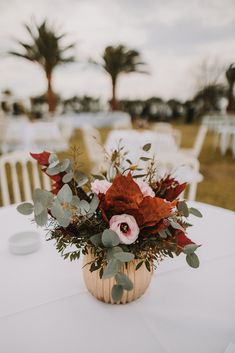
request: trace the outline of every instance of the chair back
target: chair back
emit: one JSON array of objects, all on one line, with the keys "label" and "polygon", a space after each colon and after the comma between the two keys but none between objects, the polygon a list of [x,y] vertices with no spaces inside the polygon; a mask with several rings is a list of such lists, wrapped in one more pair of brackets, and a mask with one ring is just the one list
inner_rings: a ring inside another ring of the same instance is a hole
[{"label": "chair back", "polygon": [[6,154],[0,157],[0,188],[2,199],[3,207],[12,203],[18,203],[24,201],[28,201],[32,199],[32,194],[34,189],[43,187],[48,190],[52,189],[51,188],[51,183],[49,178],[46,174],[41,172],[38,165],[37,161],[30,156],[28,152],[11,152],[13,153]]},{"label": "chair back", "polygon": [[201,125],[197,134],[194,144],[192,152],[192,155],[197,158],[199,158],[198,157],[200,153],[206,136],[208,129],[208,127],[204,125]]}]

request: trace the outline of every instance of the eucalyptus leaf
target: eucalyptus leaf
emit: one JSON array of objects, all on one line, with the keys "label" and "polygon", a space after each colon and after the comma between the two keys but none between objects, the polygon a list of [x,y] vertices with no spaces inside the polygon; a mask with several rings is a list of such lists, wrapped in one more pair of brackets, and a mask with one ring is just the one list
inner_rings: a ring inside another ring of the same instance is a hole
[{"label": "eucalyptus leaf", "polygon": [[44,205],[40,202],[35,202],[34,207],[34,212],[37,217],[39,215],[46,209],[42,206]]},{"label": "eucalyptus leaf", "polygon": [[64,160],[60,162],[59,166],[60,168],[60,172],[65,172],[70,166],[70,160],[68,159],[64,159]]},{"label": "eucalyptus leaf", "polygon": [[17,211],[22,214],[24,215],[28,215],[32,214],[32,213],[34,209],[34,207],[32,203],[26,202],[24,203],[23,203],[17,206]]},{"label": "eucalyptus leaf", "polygon": [[148,152],[151,148],[151,143],[146,143],[148,144],[146,144],[141,148],[146,152]]},{"label": "eucalyptus leaf", "polygon": [[125,289],[129,291],[133,289],[133,284],[131,280],[130,280],[128,276],[121,272],[118,272],[115,276],[116,281],[118,285],[120,285]]},{"label": "eucalyptus leaf", "polygon": [[65,184],[60,190],[57,195],[58,199],[62,202],[65,202],[70,203],[72,200],[73,195],[71,189],[68,184]]},{"label": "eucalyptus leaf", "polygon": [[185,245],[183,249],[183,252],[186,254],[191,254],[195,252],[199,246],[195,244],[187,244],[189,245]]},{"label": "eucalyptus leaf", "polygon": [[72,198],[72,200],[70,204],[72,207],[77,207],[78,208],[80,204],[80,198],[78,196],[74,195]]},{"label": "eucalyptus leaf", "polygon": [[200,211],[195,208],[191,207],[190,209],[189,207],[189,212],[195,216],[200,218],[204,217],[203,216]]},{"label": "eucalyptus leaf", "polygon": [[69,183],[73,178],[73,173],[71,172],[66,174],[65,174],[62,179],[63,183]]},{"label": "eucalyptus leaf", "polygon": [[33,195],[33,199],[34,203],[39,202],[46,208],[48,208],[51,204],[53,200],[54,197],[52,193],[46,190],[43,190],[38,188],[34,191]]},{"label": "eucalyptus leaf", "polygon": [[112,247],[117,246],[120,242],[118,235],[113,231],[110,229],[105,229],[102,235],[102,242],[105,247]]},{"label": "eucalyptus leaf", "polygon": [[193,268],[198,268],[200,264],[198,256],[194,253],[190,254],[189,253],[186,257],[186,260],[189,266]]},{"label": "eucalyptus leaf", "polygon": [[37,225],[41,226],[45,226],[47,223],[48,219],[48,215],[47,210],[44,210],[44,211],[39,214],[40,215],[35,215],[35,221],[37,224]]},{"label": "eucalyptus leaf", "polygon": [[75,179],[77,183],[77,186],[80,187],[84,185],[88,182],[89,179],[88,179],[87,175],[80,171],[75,171],[74,176]]},{"label": "eucalyptus leaf", "polygon": [[51,214],[52,212],[53,217],[57,218],[55,219],[63,218],[64,214],[64,210],[60,203],[58,199],[56,199],[53,204],[51,210]]},{"label": "eucalyptus leaf", "polygon": [[110,248],[108,248],[106,255],[107,260],[110,260],[115,258],[114,256],[117,252],[121,252],[123,251],[121,247],[117,246]]},{"label": "eucalyptus leaf", "polygon": [[189,215],[189,210],[187,205],[185,201],[180,201],[177,206],[178,210],[186,217],[190,216]]},{"label": "eucalyptus leaf", "polygon": [[79,211],[82,216],[83,216],[87,215],[90,210],[90,204],[85,200],[81,200],[79,204],[79,209],[80,209]]},{"label": "eucalyptus leaf", "polygon": [[102,243],[101,239],[102,233],[98,233],[94,235],[89,238],[93,245],[97,246],[97,247],[101,245],[102,245]]},{"label": "eucalyptus leaf", "polygon": [[55,217],[60,226],[61,226],[65,228],[70,224],[71,217],[71,213],[70,210],[66,209],[63,208],[60,204],[56,202],[53,206],[51,210],[52,215]]},{"label": "eucalyptus leaf", "polygon": [[53,163],[54,162],[58,161],[58,158],[56,154],[52,153],[51,153],[48,160],[49,164]]},{"label": "eucalyptus leaf", "polygon": [[60,163],[59,160],[57,160],[53,161],[52,163],[50,163],[48,168],[51,169],[52,169],[58,165]]},{"label": "eucalyptus leaf", "polygon": [[113,285],[111,293],[112,297],[112,298],[114,301],[115,302],[119,302],[121,300],[123,293],[123,287],[120,285],[114,284],[116,285]]},{"label": "eucalyptus leaf", "polygon": [[129,252],[117,252],[119,253],[115,253],[114,256],[116,259],[124,263],[127,262],[132,261],[134,258],[134,254],[133,254]]},{"label": "eucalyptus leaf", "polygon": [[95,193],[90,203],[90,212],[93,213],[97,210],[99,203],[99,199],[97,195]]},{"label": "eucalyptus leaf", "polygon": [[170,220],[170,224],[174,229],[178,229],[184,231],[186,230],[178,223],[172,220]]},{"label": "eucalyptus leaf", "polygon": [[104,270],[102,278],[105,279],[109,278],[114,277],[119,270],[119,269],[121,265],[120,261],[119,261],[116,259],[111,259],[108,263]]},{"label": "eucalyptus leaf", "polygon": [[46,170],[46,172],[49,176],[53,176],[59,174],[60,172],[60,166],[59,164],[57,165],[56,166],[52,168],[48,167]]}]

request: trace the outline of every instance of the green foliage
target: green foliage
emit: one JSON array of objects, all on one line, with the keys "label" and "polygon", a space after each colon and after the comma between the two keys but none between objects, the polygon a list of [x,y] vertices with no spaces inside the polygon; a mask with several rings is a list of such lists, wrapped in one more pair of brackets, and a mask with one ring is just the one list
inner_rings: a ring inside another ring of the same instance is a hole
[{"label": "green foliage", "polygon": [[52,72],[55,67],[62,64],[74,61],[74,57],[70,55],[66,57],[66,53],[70,50],[74,48],[74,44],[70,44],[62,47],[61,40],[66,35],[62,34],[57,34],[54,28],[48,25],[47,20],[44,20],[40,25],[34,24],[32,25],[34,26],[24,25],[29,35],[31,40],[27,43],[20,41],[18,41],[19,46],[21,47],[21,51],[17,52],[15,51],[11,51],[10,54],[20,57],[39,64],[48,73]]},{"label": "green foliage", "polygon": [[193,215],[197,217],[202,218],[203,217],[200,211],[195,208],[191,207],[190,209],[189,207],[189,212]]},{"label": "green foliage", "polygon": [[183,216],[188,217],[189,215],[189,209],[185,201],[179,201],[177,205],[177,207],[179,211],[180,212],[181,212]]},{"label": "green foliage", "polygon": [[119,244],[120,241],[118,235],[113,231],[109,229],[105,229],[102,235],[102,242],[104,246],[110,248],[108,247],[113,247]]},{"label": "green foliage", "polygon": [[25,215],[29,215],[33,213],[34,207],[32,203],[26,202],[24,203],[23,203],[17,206],[17,211],[22,214]]},{"label": "green foliage", "polygon": [[65,202],[70,203],[72,200],[73,196],[71,188],[70,189],[69,185],[65,184],[60,190],[57,195],[58,200],[62,202]]},{"label": "green foliage", "polygon": [[119,269],[121,266],[121,262],[116,259],[110,259],[112,260],[108,261],[107,266],[104,268],[103,277],[101,278],[105,279],[110,278],[115,276],[119,270]]},{"label": "green foliage", "polygon": [[189,244],[185,246],[184,245],[183,252],[186,254],[191,254],[195,252],[199,246],[195,244]]},{"label": "green foliage", "polygon": [[146,64],[141,61],[139,52],[135,50],[129,49],[122,45],[115,46],[110,46],[106,47],[103,56],[103,60],[104,62],[103,67],[106,72],[111,76],[113,80],[116,80],[119,74],[122,73],[141,72],[145,72],[140,68]]},{"label": "green foliage", "polygon": [[114,285],[112,288],[111,294],[114,301],[115,302],[117,303],[118,302],[121,300],[123,293],[123,286],[119,285]]},{"label": "green foliage", "polygon": [[115,279],[118,285],[121,285],[123,288],[124,289],[129,291],[133,289],[133,284],[131,280],[130,280],[128,276],[121,272],[119,272],[115,275]]},{"label": "green foliage", "polygon": [[199,260],[198,256],[194,253],[189,253],[191,254],[187,254],[186,259],[186,260],[190,267],[194,268],[198,268],[200,263]]},{"label": "green foliage", "polygon": [[151,143],[146,143],[148,144],[146,144],[141,148],[146,152],[148,152],[151,148]]},{"label": "green foliage", "polygon": [[116,252],[114,255],[115,258],[123,263],[132,261],[134,258],[134,254],[133,254],[129,252]]}]

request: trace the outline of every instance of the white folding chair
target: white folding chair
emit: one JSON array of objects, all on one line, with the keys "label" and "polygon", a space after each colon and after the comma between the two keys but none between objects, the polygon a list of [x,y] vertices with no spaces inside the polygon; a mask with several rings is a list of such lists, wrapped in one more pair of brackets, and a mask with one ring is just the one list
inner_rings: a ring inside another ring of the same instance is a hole
[{"label": "white folding chair", "polygon": [[61,120],[57,122],[61,133],[63,138],[64,138],[66,142],[70,142],[69,141],[73,133],[73,126],[70,120],[67,121],[66,119],[63,121]]},{"label": "white folding chair", "polygon": [[[49,178],[46,174],[41,172],[39,167],[37,161],[30,156],[28,152],[11,152],[13,153],[6,154],[0,157],[0,188],[2,197],[2,201],[3,207],[12,203],[18,203],[27,200],[27,201],[32,199],[32,195],[33,189],[42,187],[48,190],[52,189],[51,188],[51,183]],[[13,202],[11,202],[11,194],[10,189],[12,190],[13,198]],[[32,188],[30,181],[30,176],[32,176],[32,184]],[[12,185],[9,185],[9,180],[12,180]],[[7,171],[7,166],[10,168]],[[19,169],[17,170],[18,165]],[[22,171],[19,173],[18,171]],[[29,164],[31,167],[30,169]]]},{"label": "white folding chair", "polygon": [[92,167],[91,170],[94,174],[100,171],[106,170],[105,155],[104,149],[103,149],[101,141],[101,137],[99,131],[91,126],[86,126],[82,127],[82,132],[85,145],[87,153],[91,163],[92,163]]},{"label": "white folding chair", "polygon": [[194,143],[193,148],[183,148],[179,151],[193,157],[198,158],[200,154],[208,129],[208,127],[204,125],[201,125],[199,129]]}]

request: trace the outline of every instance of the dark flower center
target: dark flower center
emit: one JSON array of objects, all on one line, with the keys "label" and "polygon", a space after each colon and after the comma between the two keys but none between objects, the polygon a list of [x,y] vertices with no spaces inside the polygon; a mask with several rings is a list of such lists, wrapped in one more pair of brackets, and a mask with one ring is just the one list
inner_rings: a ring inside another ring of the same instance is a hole
[{"label": "dark flower center", "polygon": [[123,233],[127,233],[129,230],[129,225],[126,223],[121,223],[120,228],[120,229]]}]

